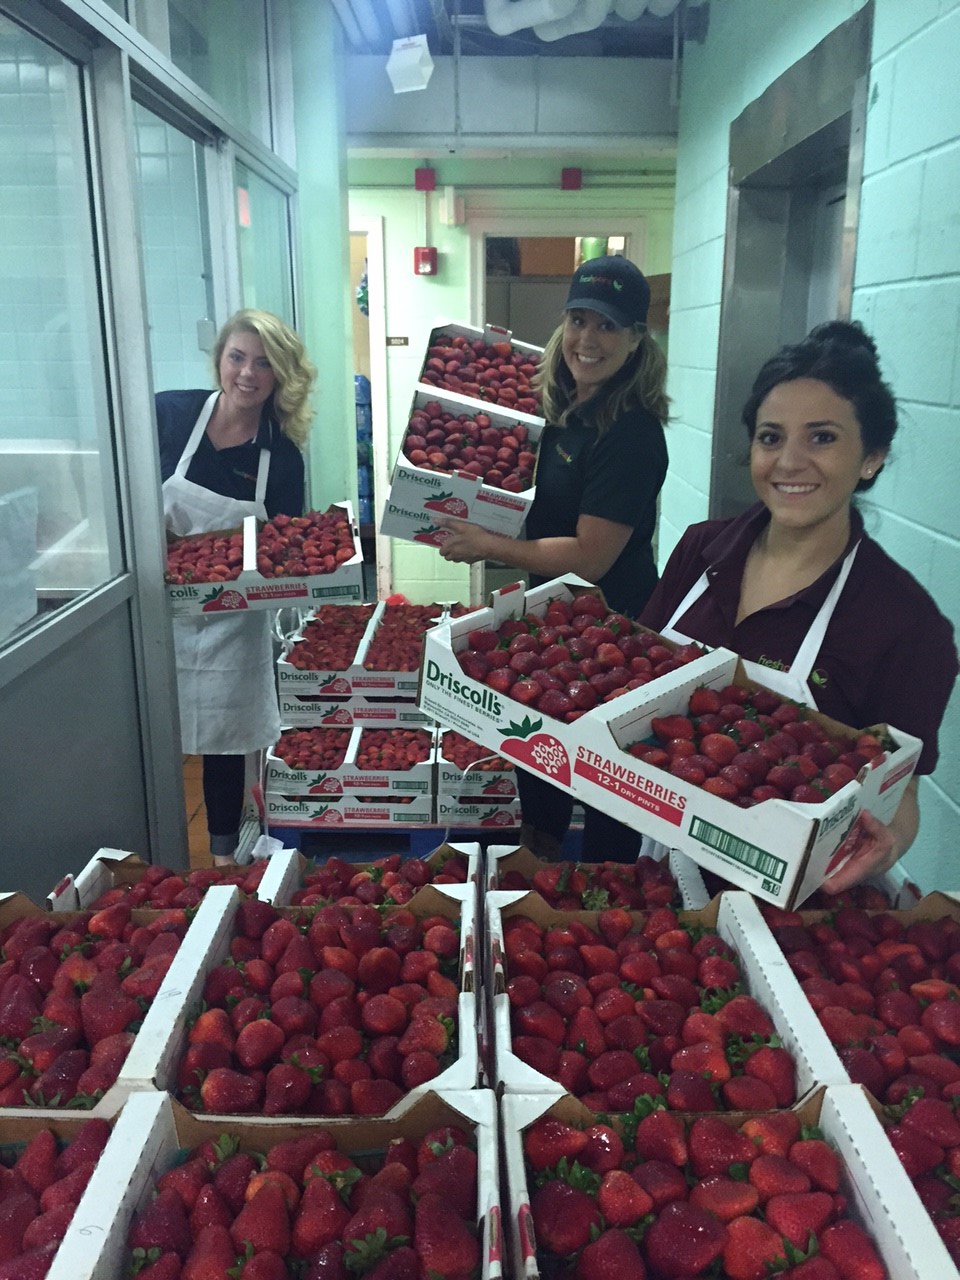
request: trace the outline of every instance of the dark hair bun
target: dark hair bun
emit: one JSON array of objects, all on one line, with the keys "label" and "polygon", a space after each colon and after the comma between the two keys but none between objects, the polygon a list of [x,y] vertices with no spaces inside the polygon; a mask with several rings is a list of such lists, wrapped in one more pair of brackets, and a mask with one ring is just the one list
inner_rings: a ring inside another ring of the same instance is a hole
[{"label": "dark hair bun", "polygon": [[823,323],[812,329],[805,341],[818,345],[835,344],[852,351],[859,350],[870,355],[874,363],[878,363],[878,353],[874,341],[858,321],[847,321],[836,320]]}]

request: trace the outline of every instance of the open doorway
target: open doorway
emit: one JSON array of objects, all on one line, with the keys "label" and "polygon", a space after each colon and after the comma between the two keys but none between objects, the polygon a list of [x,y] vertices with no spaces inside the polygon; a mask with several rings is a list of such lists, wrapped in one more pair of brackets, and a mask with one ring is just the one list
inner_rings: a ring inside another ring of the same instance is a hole
[{"label": "open doorway", "polygon": [[718,361],[710,503],[711,518],[736,517],[756,500],[746,461],[747,449],[740,413],[758,369],[782,344],[799,340],[818,322],[850,316],[862,170],[872,8],[869,3],[784,73],[732,123],[730,133],[730,181]]}]

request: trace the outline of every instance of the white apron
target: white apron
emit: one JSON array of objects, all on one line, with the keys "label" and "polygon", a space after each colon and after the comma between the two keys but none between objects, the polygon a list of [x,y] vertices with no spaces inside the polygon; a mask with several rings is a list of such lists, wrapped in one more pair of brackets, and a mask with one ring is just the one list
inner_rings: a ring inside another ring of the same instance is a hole
[{"label": "white apron", "polygon": [[[173,618],[177,669],[182,749],[187,754],[244,755],[276,743],[280,729],[269,611],[248,611],[233,615],[208,615]],[[180,537],[238,526],[246,515],[267,519],[264,501],[271,452],[261,448],[254,501],[242,501],[220,495],[187,479],[185,475],[213,412],[219,393],[214,391],[203,406],[173,475],[161,486],[167,530]]]},{"label": "white apron", "polygon": [[[837,578],[800,646],[788,670],[783,671],[742,658],[744,670],[749,678],[785,698],[808,705],[816,710],[817,706],[809,679],[831,618],[847,580],[859,547],[859,540],[845,558]],[[674,626],[709,586],[706,571],[690,589],[660,634],[679,643],[688,643],[690,638],[676,631]]]}]

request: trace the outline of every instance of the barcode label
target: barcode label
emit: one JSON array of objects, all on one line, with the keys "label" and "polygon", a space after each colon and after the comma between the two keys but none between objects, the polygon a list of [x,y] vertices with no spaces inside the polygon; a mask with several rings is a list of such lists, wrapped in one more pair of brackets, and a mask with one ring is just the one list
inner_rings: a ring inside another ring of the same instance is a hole
[{"label": "barcode label", "polygon": [[779,883],[783,881],[787,866],[785,861],[754,845],[695,816],[691,823],[690,834],[716,852],[747,867],[763,876]]}]

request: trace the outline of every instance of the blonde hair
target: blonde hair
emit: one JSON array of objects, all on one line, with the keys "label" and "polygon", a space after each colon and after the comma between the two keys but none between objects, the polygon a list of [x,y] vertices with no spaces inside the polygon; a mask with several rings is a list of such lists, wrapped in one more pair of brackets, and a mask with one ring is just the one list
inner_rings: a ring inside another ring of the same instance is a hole
[{"label": "blonde hair", "polygon": [[[663,350],[649,332],[645,324],[634,324],[629,327],[638,344],[623,366],[590,404],[590,421],[602,435],[618,417],[627,410],[638,405],[652,414],[663,424],[668,420],[670,400],[665,391],[667,364]],[[563,322],[553,333],[544,350],[536,380],[546,420],[552,424],[564,427],[576,406],[574,401],[575,383],[562,353]]]},{"label": "blonde hair", "polygon": [[235,313],[220,330],[212,354],[215,382],[220,387],[219,365],[229,337],[236,332],[252,333],[259,337],[277,383],[271,396],[273,413],[283,432],[301,449],[305,443],[313,417],[313,410],[309,398],[316,376],[316,370],[306,353],[300,337],[275,314],[248,307]]}]

